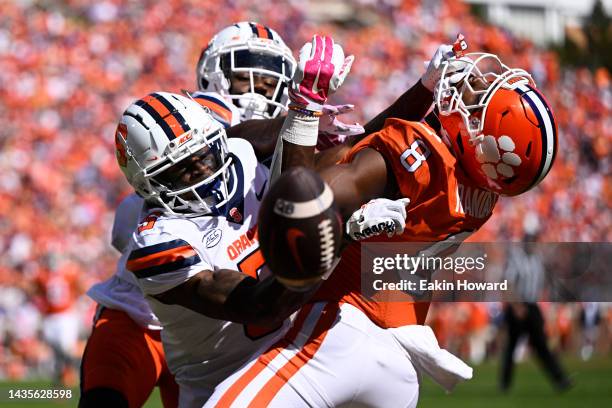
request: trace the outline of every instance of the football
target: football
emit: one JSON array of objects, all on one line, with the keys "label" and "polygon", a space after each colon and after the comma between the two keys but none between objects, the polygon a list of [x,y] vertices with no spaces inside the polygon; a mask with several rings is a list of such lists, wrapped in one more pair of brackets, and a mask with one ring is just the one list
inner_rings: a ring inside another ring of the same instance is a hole
[{"label": "football", "polygon": [[268,267],[281,283],[293,288],[304,288],[316,282],[332,268],[339,254],[342,231],[342,220],[334,204],[333,191],[314,171],[301,167],[295,167],[282,174],[272,186],[263,201],[259,211],[259,236],[260,246]]}]

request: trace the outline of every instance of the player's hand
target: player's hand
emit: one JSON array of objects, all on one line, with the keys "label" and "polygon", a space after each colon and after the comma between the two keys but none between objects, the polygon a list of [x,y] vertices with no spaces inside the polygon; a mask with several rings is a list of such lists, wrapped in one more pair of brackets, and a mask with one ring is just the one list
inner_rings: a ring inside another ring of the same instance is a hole
[{"label": "player's hand", "polygon": [[335,135],[339,135],[352,136],[365,133],[365,129],[358,123],[351,124],[341,121],[337,116],[354,111],[354,105],[350,104],[338,105],[326,105],[328,104],[322,106],[322,116],[319,125],[319,132]]},{"label": "player's hand", "polygon": [[453,45],[445,44],[440,45],[430,60],[425,62],[426,67],[426,71],[421,78],[422,84],[428,89],[433,92],[434,89],[441,77],[444,65],[444,62],[449,61],[449,66],[447,69],[447,73],[460,71],[468,65],[460,59],[467,48],[467,44],[462,34],[458,34],[457,39]]},{"label": "player's hand", "polygon": [[340,144],[344,143],[348,137],[363,134],[366,130],[358,123],[351,124],[341,121],[337,116],[353,111],[355,105],[349,104],[343,105],[324,105],[321,117],[319,123],[319,133],[316,147],[318,151],[324,150]]},{"label": "player's hand", "polygon": [[331,37],[314,35],[312,41],[302,47],[299,54],[298,65],[289,89],[290,107],[296,108],[314,113],[314,117],[320,115],[329,95],[334,92],[341,86],[349,72],[354,59],[353,55],[345,57],[343,49],[339,44],[335,44]]},{"label": "player's hand", "polygon": [[391,200],[383,198],[379,198],[370,201],[352,214],[346,224],[346,233],[354,240],[362,240],[385,233],[390,237],[403,232],[407,216],[406,207],[410,202],[410,198],[404,198],[397,200]]}]

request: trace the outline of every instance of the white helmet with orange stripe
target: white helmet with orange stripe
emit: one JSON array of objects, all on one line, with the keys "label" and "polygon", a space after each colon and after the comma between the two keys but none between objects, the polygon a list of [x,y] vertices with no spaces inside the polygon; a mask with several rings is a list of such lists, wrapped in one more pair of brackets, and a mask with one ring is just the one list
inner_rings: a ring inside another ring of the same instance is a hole
[{"label": "white helmet with orange stripe", "polygon": [[155,92],[131,104],[122,115],[115,134],[116,156],[119,166],[129,182],[139,195],[152,204],[160,206],[171,213],[209,214],[219,212],[236,191],[236,177],[232,156],[228,150],[226,133],[222,125],[218,122],[198,103],[181,95],[163,92]]},{"label": "white helmet with orange stripe", "polygon": [[202,52],[196,69],[198,88],[202,91],[214,91],[231,100],[240,110],[242,119],[273,118],[285,110],[288,102],[287,86],[293,75],[297,63],[290,50],[276,31],[257,23],[249,22],[239,22],[220,31],[213,38]]}]

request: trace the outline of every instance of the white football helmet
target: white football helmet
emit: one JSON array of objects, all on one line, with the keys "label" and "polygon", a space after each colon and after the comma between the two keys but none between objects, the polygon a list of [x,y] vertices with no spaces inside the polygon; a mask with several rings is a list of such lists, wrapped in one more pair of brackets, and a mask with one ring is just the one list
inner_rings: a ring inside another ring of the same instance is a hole
[{"label": "white football helmet", "polygon": [[[120,168],[137,193],[150,203],[161,206],[171,213],[207,214],[219,212],[235,193],[237,183],[233,157],[228,150],[226,133],[222,125],[218,122],[198,103],[181,95],[163,92],[154,92],[130,105],[122,115],[115,134],[116,156]],[[189,158],[195,162],[195,155],[206,170],[198,173],[185,182],[175,175],[189,165],[190,161],[181,162]]]},{"label": "white football helmet", "polygon": [[[250,22],[239,22],[220,31],[213,38],[202,52],[196,68],[198,87],[201,91],[209,91],[216,92],[229,99],[239,108],[243,120],[262,118],[273,118],[286,109],[288,100],[287,87],[294,73],[296,66],[296,61],[291,52],[277,32],[261,24]],[[256,92],[254,82],[254,74],[276,78],[277,82],[273,95],[269,98]],[[231,76],[237,73],[248,73],[250,80],[250,91],[242,94],[237,94],[231,91]]]}]

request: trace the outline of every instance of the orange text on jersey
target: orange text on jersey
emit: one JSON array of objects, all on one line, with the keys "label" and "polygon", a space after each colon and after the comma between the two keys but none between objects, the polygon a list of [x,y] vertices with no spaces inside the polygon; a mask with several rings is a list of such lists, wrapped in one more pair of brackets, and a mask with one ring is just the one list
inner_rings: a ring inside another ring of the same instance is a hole
[{"label": "orange text on jersey", "polygon": [[249,229],[246,233],[242,234],[239,238],[230,244],[227,248],[227,253],[230,260],[235,260],[241,253],[255,245],[257,245],[258,240],[257,227],[256,225]]}]

